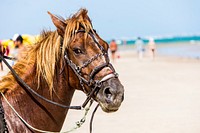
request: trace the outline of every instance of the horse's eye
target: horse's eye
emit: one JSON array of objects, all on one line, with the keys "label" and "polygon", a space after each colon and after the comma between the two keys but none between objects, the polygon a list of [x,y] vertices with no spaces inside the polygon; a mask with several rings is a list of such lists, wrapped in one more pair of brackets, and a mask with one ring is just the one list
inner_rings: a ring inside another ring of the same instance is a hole
[{"label": "horse's eye", "polygon": [[77,55],[82,53],[82,51],[78,48],[74,48],[73,51],[76,55],[77,53]]}]

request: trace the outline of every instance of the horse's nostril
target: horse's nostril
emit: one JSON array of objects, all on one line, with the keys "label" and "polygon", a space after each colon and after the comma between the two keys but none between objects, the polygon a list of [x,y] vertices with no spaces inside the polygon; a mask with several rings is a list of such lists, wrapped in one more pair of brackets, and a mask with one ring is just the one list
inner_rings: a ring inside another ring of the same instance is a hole
[{"label": "horse's nostril", "polygon": [[106,98],[110,99],[112,95],[111,90],[110,92],[110,87],[106,87],[104,91],[104,93],[106,97]]}]

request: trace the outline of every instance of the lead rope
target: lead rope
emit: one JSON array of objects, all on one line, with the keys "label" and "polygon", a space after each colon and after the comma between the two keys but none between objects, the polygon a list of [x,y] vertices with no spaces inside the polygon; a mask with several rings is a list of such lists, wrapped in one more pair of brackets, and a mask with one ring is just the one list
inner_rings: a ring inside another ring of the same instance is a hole
[{"label": "lead rope", "polygon": [[[71,129],[67,131],[61,132],[57,132],[47,131],[39,129],[36,128],[32,126],[24,120],[14,108],[6,98],[4,94],[1,92],[1,94],[6,102],[9,106],[20,119],[23,123],[31,129],[38,132],[43,133],[69,133],[79,128],[85,123],[86,119],[86,117],[88,113],[93,102],[93,100],[90,100],[90,102],[89,106],[85,108],[85,112],[84,115],[81,120],[80,120],[75,123],[76,125]],[[93,121],[94,113],[95,113],[97,109],[96,108],[98,107],[96,107],[92,115],[91,121],[92,119]],[[91,124],[90,126],[91,128],[92,123],[91,125],[92,122],[89,123]],[[91,130],[90,128],[90,132],[91,133],[92,133]]]},{"label": "lead rope", "polygon": [[85,112],[84,115],[81,120],[76,122],[76,126],[67,132],[66,133],[72,132],[73,131],[79,128],[83,125],[86,120],[86,117],[88,113],[93,102],[93,100],[90,100],[90,102],[89,106],[85,108]]}]

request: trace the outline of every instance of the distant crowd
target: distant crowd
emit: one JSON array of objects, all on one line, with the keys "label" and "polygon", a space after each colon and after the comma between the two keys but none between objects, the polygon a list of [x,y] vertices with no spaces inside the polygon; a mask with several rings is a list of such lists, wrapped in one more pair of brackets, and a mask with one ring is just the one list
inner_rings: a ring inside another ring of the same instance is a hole
[{"label": "distant crowd", "polygon": [[[145,51],[148,51],[152,60],[156,59],[155,58],[156,45],[154,40],[155,39],[151,37],[150,39],[149,37],[149,41],[147,45],[144,45],[144,43],[141,37],[138,37],[135,42],[135,45],[134,45],[137,52],[138,59],[142,59]],[[110,49],[112,62],[114,63],[117,58],[119,58],[119,54],[117,54],[118,46],[115,40],[113,39],[110,43],[109,45]],[[125,41],[124,44],[126,44]]]}]

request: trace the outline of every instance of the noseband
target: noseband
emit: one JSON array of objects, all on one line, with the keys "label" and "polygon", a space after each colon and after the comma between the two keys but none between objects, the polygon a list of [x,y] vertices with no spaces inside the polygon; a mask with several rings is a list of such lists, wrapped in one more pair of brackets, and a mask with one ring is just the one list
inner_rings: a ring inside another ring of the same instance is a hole
[{"label": "noseband", "polygon": [[[87,104],[90,99],[91,99],[95,92],[98,93],[99,90],[103,82],[111,78],[117,78],[118,76],[118,74],[116,73],[114,68],[110,62],[109,59],[107,51],[104,49],[102,45],[100,45],[98,41],[92,32],[91,31],[87,33],[92,37],[92,38],[95,43],[101,51],[102,53],[97,54],[90,59],[84,62],[82,66],[79,66],[74,63],[73,62],[73,61],[69,59],[67,51],[64,52],[64,57],[67,63],[71,68],[74,72],[78,78],[83,91],[86,93],[87,93],[87,98],[83,104],[82,105],[83,109]],[[83,77],[82,74],[82,69],[88,66],[94,61],[101,57],[105,57],[105,60],[106,62],[100,65],[95,67],[89,75],[89,79],[88,80]],[[103,79],[98,80],[94,80],[95,75],[99,73],[103,68],[108,67],[112,70],[112,73],[110,73],[102,78]],[[84,84],[92,89],[88,94],[85,88],[84,85]],[[86,31],[84,30],[78,30],[74,33],[77,34],[81,32],[86,33]],[[61,45],[63,45],[63,39],[61,39]]]}]

